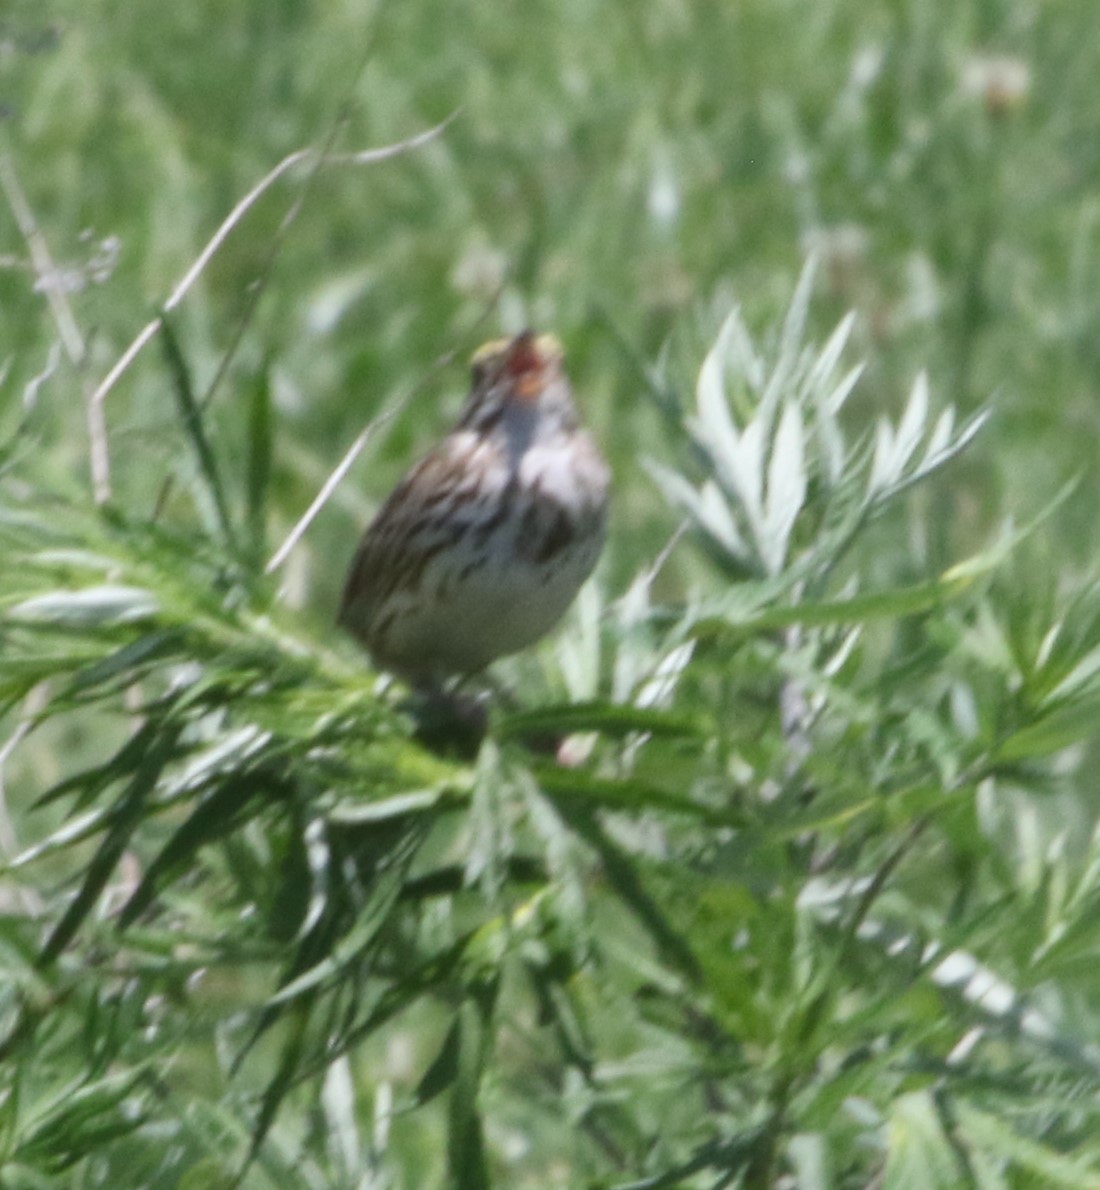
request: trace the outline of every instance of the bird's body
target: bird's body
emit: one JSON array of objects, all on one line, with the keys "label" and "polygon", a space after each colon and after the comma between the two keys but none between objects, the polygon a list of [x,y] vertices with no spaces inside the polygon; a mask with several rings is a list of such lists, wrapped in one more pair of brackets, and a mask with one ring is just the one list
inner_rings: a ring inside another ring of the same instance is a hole
[{"label": "bird's body", "polygon": [[366,531],[350,570],[339,621],[364,643],[376,662],[418,684],[435,684],[448,675],[475,673],[498,657],[521,650],[547,633],[565,612],[600,556],[605,534],[610,472],[591,438],[580,426],[556,341],[526,333],[510,341],[488,345],[475,357],[473,387],[456,428],[401,480]]}]

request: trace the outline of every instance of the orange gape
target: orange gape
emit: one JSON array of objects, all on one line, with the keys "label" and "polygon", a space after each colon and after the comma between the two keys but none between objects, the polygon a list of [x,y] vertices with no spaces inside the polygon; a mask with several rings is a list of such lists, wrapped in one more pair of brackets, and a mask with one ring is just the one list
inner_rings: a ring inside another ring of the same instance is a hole
[{"label": "orange gape", "polygon": [[516,338],[511,345],[506,365],[506,372],[514,378],[514,393],[523,400],[530,400],[538,395],[543,383],[544,361],[538,350],[537,341],[534,335],[529,332],[525,332]]}]

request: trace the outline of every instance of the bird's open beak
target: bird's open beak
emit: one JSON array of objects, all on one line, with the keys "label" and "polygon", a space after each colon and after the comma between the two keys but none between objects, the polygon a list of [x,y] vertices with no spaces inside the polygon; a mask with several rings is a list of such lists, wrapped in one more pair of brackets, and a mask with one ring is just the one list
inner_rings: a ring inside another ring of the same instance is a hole
[{"label": "bird's open beak", "polygon": [[561,348],[555,337],[548,335],[537,336],[528,330],[516,336],[509,346],[505,364],[505,373],[512,379],[514,392],[520,399],[529,400],[536,398],[544,386],[546,369],[561,359]]}]

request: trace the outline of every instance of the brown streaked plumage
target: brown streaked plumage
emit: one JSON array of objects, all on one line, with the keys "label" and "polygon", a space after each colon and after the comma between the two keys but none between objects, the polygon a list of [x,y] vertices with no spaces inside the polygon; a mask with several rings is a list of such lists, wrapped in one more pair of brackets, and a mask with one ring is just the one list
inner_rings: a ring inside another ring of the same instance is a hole
[{"label": "brown streaked plumage", "polygon": [[455,428],[400,481],[366,531],[350,568],[338,621],[364,644],[376,662],[417,684],[434,685],[447,675],[477,672],[497,657],[520,650],[547,633],[564,613],[599,558],[606,529],[609,471],[590,436],[581,428],[556,339],[527,332],[486,345],[474,356],[472,388]]}]

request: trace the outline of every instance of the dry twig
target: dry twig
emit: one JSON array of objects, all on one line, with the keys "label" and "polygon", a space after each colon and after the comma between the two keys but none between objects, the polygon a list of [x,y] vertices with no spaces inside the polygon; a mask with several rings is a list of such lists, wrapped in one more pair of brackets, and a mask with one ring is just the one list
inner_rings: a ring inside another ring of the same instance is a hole
[{"label": "dry twig", "polygon": [[[38,286],[45,295],[65,353],[78,374],[83,372],[86,361],[86,343],[78,325],[60,274],[9,156],[3,154],[0,158],[0,184],[29,251]],[[111,495],[109,458],[106,431],[101,405],[97,403],[85,384],[85,405],[91,472],[94,496],[97,503],[104,503]]]},{"label": "dry twig", "polygon": [[[315,167],[333,164],[372,164],[390,159],[415,149],[437,137],[459,113],[455,112],[435,126],[403,141],[376,149],[354,153],[319,157],[315,149],[305,148],[289,154],[247,192],[235,205],[163,304],[163,314],[170,314],[181,302],[216,253],[247,212],[271,186],[294,167],[304,162],[311,162]],[[91,395],[92,404],[101,409],[107,396],[143,348],[154,338],[164,325],[164,317],[158,316],[147,323],[112,367]]]}]

